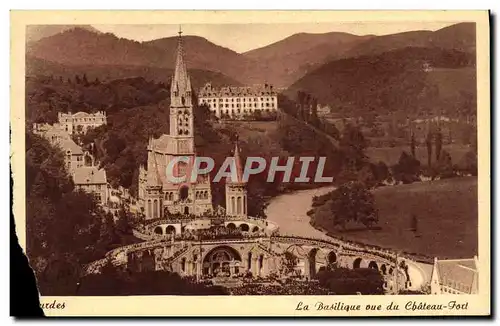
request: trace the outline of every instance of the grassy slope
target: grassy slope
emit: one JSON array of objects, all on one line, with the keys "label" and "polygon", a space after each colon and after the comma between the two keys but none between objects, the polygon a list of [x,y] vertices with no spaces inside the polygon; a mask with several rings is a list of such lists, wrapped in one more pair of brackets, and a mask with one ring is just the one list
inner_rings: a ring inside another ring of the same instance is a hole
[{"label": "grassy slope", "polygon": [[[361,230],[342,233],[334,230],[333,234],[352,240],[432,257],[448,258],[471,257],[477,254],[478,247],[477,220],[478,215],[477,206],[477,177],[466,177],[406,185],[402,185],[377,189],[374,193],[377,207],[379,211],[379,222],[380,230]],[[411,214],[417,215],[419,234],[418,238],[410,229]],[[319,217],[328,214],[328,206],[319,207],[315,216]]]}]

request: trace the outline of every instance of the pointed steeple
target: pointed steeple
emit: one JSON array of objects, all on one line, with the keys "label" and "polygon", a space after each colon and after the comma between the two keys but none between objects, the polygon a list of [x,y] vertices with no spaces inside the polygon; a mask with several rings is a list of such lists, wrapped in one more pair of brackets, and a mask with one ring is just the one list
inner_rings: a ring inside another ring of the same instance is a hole
[{"label": "pointed steeple", "polygon": [[191,85],[184,58],[182,38],[182,31],[183,30],[179,29],[178,44],[177,54],[176,59],[175,70],[171,85],[171,98],[173,106],[191,106]]},{"label": "pointed steeple", "polygon": [[236,172],[237,178],[235,182],[231,179],[232,183],[245,183],[243,180],[243,167],[241,161],[239,144],[238,143],[238,136],[235,141],[235,146],[233,155],[236,168]]}]

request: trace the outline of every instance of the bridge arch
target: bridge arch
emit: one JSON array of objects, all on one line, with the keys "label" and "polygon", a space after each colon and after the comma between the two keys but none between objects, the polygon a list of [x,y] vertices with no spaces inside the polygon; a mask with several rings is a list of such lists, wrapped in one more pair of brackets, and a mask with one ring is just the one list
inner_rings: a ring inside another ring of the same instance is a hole
[{"label": "bridge arch", "polygon": [[379,270],[378,265],[375,261],[370,261],[368,265],[368,268],[370,268],[374,269]]},{"label": "bridge arch", "polygon": [[231,230],[235,230],[236,229],[236,225],[233,223],[228,223],[227,226],[227,228]]},{"label": "bridge arch", "polygon": [[176,230],[174,226],[170,225],[168,225],[165,230],[165,234],[175,234],[176,232]]},{"label": "bridge arch", "polygon": [[327,256],[327,264],[330,266],[335,265],[337,262],[337,255],[334,251],[330,251]]},{"label": "bridge arch", "polygon": [[207,252],[202,261],[203,271],[203,275],[216,275],[221,274],[226,275],[237,274],[242,271],[238,271],[242,261],[242,258],[239,252],[235,249],[229,246],[225,245],[221,245],[214,248]]},{"label": "bridge arch", "polygon": [[382,264],[380,268],[380,270],[382,273],[382,275],[387,275],[387,268],[385,264]]},{"label": "bridge arch", "polygon": [[353,263],[353,269],[360,268],[361,268],[362,262],[362,258],[359,258],[359,257],[355,259]]},{"label": "bridge arch", "polygon": [[309,274],[310,278],[314,278],[315,277],[317,272],[316,268],[317,262],[317,254],[319,250],[318,248],[312,248],[309,252],[307,256],[308,263],[309,267]]},{"label": "bridge arch", "polygon": [[241,225],[239,226],[241,231],[246,232],[248,232],[250,228],[248,224],[245,223],[241,223],[243,224],[239,224]]},{"label": "bridge arch", "polygon": [[156,228],[155,226],[154,233],[157,234],[161,235],[163,234],[163,230],[161,226],[157,226]]}]

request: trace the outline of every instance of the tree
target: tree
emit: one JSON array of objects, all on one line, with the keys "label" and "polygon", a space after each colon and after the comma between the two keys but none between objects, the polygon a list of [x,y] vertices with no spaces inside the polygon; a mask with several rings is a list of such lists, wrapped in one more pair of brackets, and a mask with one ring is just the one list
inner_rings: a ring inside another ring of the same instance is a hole
[{"label": "tree", "polygon": [[87,77],[88,76],[84,73],[82,78],[82,82],[84,86],[88,86],[89,84]]},{"label": "tree", "polygon": [[416,146],[415,136],[412,130],[411,134],[410,147],[411,151],[411,155],[415,158],[416,158],[416,152],[415,154]]},{"label": "tree", "polygon": [[298,257],[292,253],[287,251],[283,254],[282,259],[281,269],[280,273],[289,274],[293,274],[298,263]]},{"label": "tree", "polygon": [[427,135],[426,140],[427,153],[428,165],[429,169],[432,165],[432,134],[430,131]]},{"label": "tree", "polygon": [[375,177],[378,182],[382,182],[387,180],[391,177],[389,169],[386,164],[382,161],[380,161],[374,166],[375,176]]},{"label": "tree", "polygon": [[367,142],[363,134],[359,128],[349,123],[348,122],[342,132],[342,135],[339,142],[339,148],[343,155],[344,165],[349,165],[353,166],[357,171],[363,166],[366,161],[366,156],[365,151],[367,146]]},{"label": "tree", "polygon": [[332,192],[330,208],[331,212],[331,222],[333,226],[337,226],[344,230],[349,222],[353,222],[360,223],[369,228],[378,222],[378,211],[375,207],[373,194],[360,182],[352,182],[342,185],[337,189]]},{"label": "tree", "polygon": [[37,277],[40,290],[43,295],[73,295],[76,288],[76,283],[82,269],[82,265],[99,258],[105,253],[107,244],[101,238],[103,212],[92,195],[75,189],[65,169],[62,151],[53,147],[45,140],[28,131],[26,135],[26,202],[27,254],[33,262],[34,270]]},{"label": "tree", "polygon": [[420,173],[420,162],[416,159],[408,154],[407,152],[403,151],[397,164],[392,167],[394,178],[398,181],[400,181],[406,184],[414,182],[418,180],[418,176]]},{"label": "tree", "polygon": [[442,135],[441,131],[438,131],[435,135],[436,146],[435,149],[436,161],[439,161],[442,149],[442,144],[443,138],[442,140]]},{"label": "tree", "polygon": [[384,294],[384,290],[383,286],[384,282],[384,278],[378,270],[370,268],[360,268],[354,269],[339,268],[330,270],[325,269],[318,272],[316,276],[320,285],[327,288],[337,295],[354,295],[361,292],[364,295],[373,294],[371,295]]},{"label": "tree", "polygon": [[455,174],[454,172],[452,160],[450,154],[446,151],[442,151],[442,153],[439,160],[437,164],[437,171],[438,175],[442,178],[449,178],[454,176]]},{"label": "tree", "polygon": [[412,214],[411,217],[410,227],[413,232],[416,233],[418,230],[418,220],[416,215],[414,214]]},{"label": "tree", "polygon": [[474,176],[477,176],[478,167],[477,164],[477,154],[473,151],[468,151],[463,157],[458,164],[457,168],[461,171],[465,173],[468,173]]}]

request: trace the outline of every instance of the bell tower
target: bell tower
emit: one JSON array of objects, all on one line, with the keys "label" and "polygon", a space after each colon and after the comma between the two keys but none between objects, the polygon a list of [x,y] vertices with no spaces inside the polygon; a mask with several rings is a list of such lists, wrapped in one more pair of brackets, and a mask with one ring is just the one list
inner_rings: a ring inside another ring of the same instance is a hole
[{"label": "bell tower", "polygon": [[241,164],[240,151],[238,144],[238,140],[236,140],[235,147],[233,155],[234,165],[236,168],[236,180],[232,180],[231,178],[226,178],[226,183],[225,187],[226,195],[226,215],[232,216],[247,217],[247,194],[246,183],[243,179],[243,168]]},{"label": "bell tower", "polygon": [[170,135],[174,140],[174,148],[175,154],[194,154],[194,122],[193,118],[192,89],[184,58],[182,38],[182,30],[179,28],[178,45],[174,75],[171,82],[170,125]]}]

